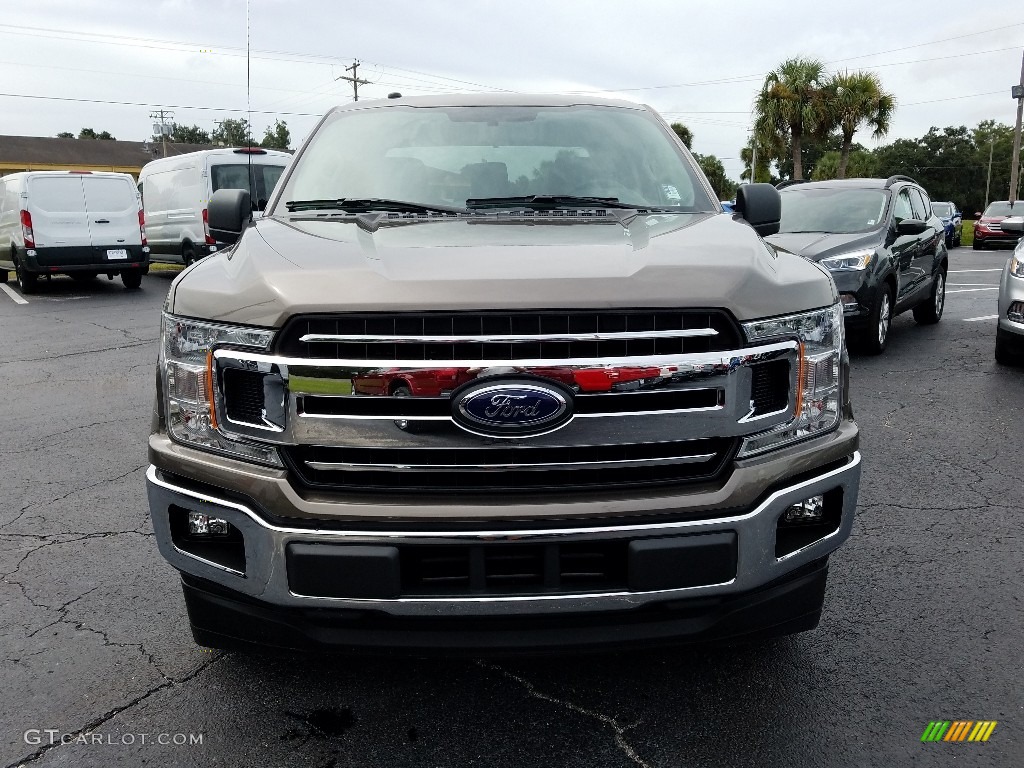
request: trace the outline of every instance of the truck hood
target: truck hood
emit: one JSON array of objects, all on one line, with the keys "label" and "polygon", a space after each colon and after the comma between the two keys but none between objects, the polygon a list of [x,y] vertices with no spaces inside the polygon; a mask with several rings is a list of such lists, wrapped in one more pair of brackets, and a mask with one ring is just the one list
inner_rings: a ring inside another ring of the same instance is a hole
[{"label": "truck hood", "polygon": [[247,229],[234,248],[202,260],[175,279],[167,305],[177,315],[277,328],[294,314],[348,311],[403,311],[574,308],[726,307],[740,320],[786,314],[829,305],[836,300],[833,284],[821,269],[798,257],[771,248],[742,220],[719,214],[673,214],[600,219],[495,215],[394,223],[369,228],[352,217],[287,216],[262,218]]},{"label": "truck hood", "polygon": [[823,233],[782,233],[769,236],[767,240],[777,247],[816,262],[824,258],[864,248],[876,248],[880,243],[880,235],[877,231],[868,233],[841,234]]}]

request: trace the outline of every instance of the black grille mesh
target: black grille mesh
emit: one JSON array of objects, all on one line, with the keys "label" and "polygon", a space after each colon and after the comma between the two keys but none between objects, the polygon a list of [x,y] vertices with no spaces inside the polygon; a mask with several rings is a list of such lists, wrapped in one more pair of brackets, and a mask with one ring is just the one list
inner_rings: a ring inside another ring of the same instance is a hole
[{"label": "black grille mesh", "polygon": [[[371,314],[300,316],[289,321],[279,335],[275,350],[280,355],[313,359],[420,360],[424,361],[594,358],[697,353],[735,349],[741,344],[739,329],[731,318],[722,310],[626,310],[610,312],[581,311],[496,313],[486,312],[471,313]],[[332,342],[303,342],[299,339],[308,334],[343,335],[450,336],[491,336],[633,332],[683,330],[713,328],[719,335],[707,337],[557,342],[469,342],[412,344]]]}]

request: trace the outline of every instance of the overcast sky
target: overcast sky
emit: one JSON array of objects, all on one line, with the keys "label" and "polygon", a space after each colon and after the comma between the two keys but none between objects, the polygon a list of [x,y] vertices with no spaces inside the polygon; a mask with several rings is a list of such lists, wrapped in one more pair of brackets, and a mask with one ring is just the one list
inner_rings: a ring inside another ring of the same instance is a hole
[{"label": "overcast sky", "polygon": [[[694,151],[720,156],[730,177],[738,179],[752,100],[768,70],[795,54],[821,58],[833,69],[872,69],[899,103],[888,139],[920,136],[931,126],[968,125],[990,118],[1012,125],[1016,107],[1009,88],[1019,80],[1024,39],[1024,8],[1019,0],[892,2],[801,0],[698,2],[676,0],[505,2],[486,0],[376,0],[372,2],[250,0],[252,122],[257,139],[278,116],[289,124],[295,147],[330,106],[352,100],[351,85],[336,79],[356,57],[363,63],[358,73],[373,84],[360,87],[360,99],[383,97],[395,89],[406,95],[500,89],[521,92],[587,91],[648,103],[670,120],[685,121],[695,133]],[[172,108],[177,122],[213,129],[215,119],[246,116],[246,2],[242,0],[33,0],[5,3],[0,22],[0,135],[52,135],[88,126],[123,139],[144,140],[151,130],[150,110],[161,105]],[[138,103],[150,106],[74,102],[69,99]],[[856,138],[870,147],[875,144],[865,132]]]}]

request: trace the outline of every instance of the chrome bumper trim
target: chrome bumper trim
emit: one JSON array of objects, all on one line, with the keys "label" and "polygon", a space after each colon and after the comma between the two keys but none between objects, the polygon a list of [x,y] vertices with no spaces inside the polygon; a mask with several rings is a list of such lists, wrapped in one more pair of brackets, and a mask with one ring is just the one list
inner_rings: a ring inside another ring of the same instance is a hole
[{"label": "chrome bumper trim", "polygon": [[[844,465],[816,477],[776,491],[749,513],[721,518],[629,525],[575,527],[552,529],[518,528],[496,531],[375,531],[371,529],[331,530],[286,527],[270,524],[244,505],[174,485],[161,478],[153,465],[147,470],[147,484],[155,533],[161,553],[176,569],[276,605],[299,607],[339,607],[373,610],[396,615],[485,615],[545,613],[555,611],[594,611],[631,609],[652,602],[684,598],[722,595],[751,591],[834,551],[851,535],[861,468],[861,454],[856,451]],[[441,544],[524,541],[541,542],[624,538],[710,532],[735,531],[737,535],[737,575],[730,582],[694,587],[646,592],[623,591],[580,594],[511,596],[477,596],[371,599],[307,597],[289,591],[285,551],[289,542],[371,544],[411,542]],[[187,504],[196,500],[240,530],[246,540],[246,577],[235,576],[178,550],[171,539],[167,508],[171,504]],[[775,530],[779,516],[793,503],[838,487],[843,488],[843,506],[840,526],[835,532],[783,558],[774,557]]]}]

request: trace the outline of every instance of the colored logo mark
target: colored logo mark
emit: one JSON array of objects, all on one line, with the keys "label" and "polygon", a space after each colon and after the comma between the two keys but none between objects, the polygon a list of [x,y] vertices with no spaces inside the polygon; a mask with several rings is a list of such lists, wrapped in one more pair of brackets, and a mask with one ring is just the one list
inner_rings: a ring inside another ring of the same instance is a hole
[{"label": "colored logo mark", "polygon": [[983,742],[988,741],[998,721],[931,721],[925,729],[921,737],[921,742],[936,742],[940,741],[953,742]]}]

